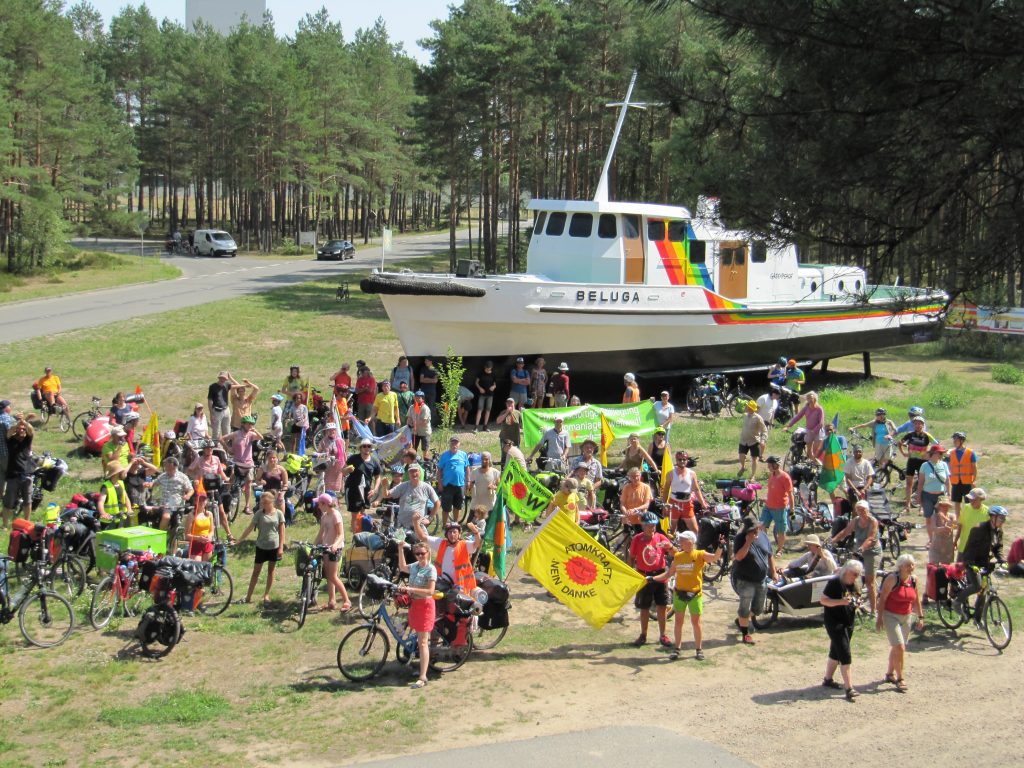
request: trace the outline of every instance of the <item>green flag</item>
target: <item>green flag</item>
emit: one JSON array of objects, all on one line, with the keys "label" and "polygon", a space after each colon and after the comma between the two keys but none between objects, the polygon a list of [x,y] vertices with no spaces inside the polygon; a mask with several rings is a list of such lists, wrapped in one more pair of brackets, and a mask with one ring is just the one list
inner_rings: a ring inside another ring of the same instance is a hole
[{"label": "green flag", "polygon": [[507,514],[502,492],[499,487],[494,505],[487,519],[486,527],[483,537],[483,549],[491,555],[491,572],[503,581],[507,572],[506,558],[509,542],[507,522]]},{"label": "green flag", "polygon": [[499,491],[509,512],[527,522],[532,522],[545,510],[552,496],[551,492],[535,477],[524,470],[516,460],[510,459],[505,466],[499,485]]},{"label": "green flag", "polygon": [[844,473],[842,468],[845,461],[841,443],[838,436],[832,431],[823,443],[822,466],[818,481],[818,487],[829,493],[844,483]]}]

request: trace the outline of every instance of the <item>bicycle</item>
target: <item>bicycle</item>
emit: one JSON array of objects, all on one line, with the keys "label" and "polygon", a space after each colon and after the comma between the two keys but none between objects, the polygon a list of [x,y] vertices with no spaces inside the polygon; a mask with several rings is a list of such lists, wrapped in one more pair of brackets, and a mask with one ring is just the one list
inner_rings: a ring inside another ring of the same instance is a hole
[{"label": "bicycle", "polygon": [[[407,664],[418,658],[419,650],[416,632],[405,626],[401,628],[388,611],[389,603],[409,603],[408,595],[399,594],[397,585],[371,574],[366,577],[379,592],[381,601],[378,610],[368,622],[352,629],[343,637],[338,647],[337,660],[339,669],[346,678],[354,682],[364,682],[376,676],[386,663],[390,650],[388,632],[396,643],[396,658],[400,663]],[[454,599],[454,633],[449,625],[449,613],[439,615],[431,632],[429,668],[443,673],[454,671],[464,664],[474,648],[473,634],[468,627],[468,620],[478,604],[467,596],[459,594]],[[382,622],[388,633],[380,628]]]},{"label": "bicycle", "polygon": [[945,597],[939,599],[936,603],[936,607],[940,621],[948,629],[955,630],[971,619],[979,629],[984,629],[989,641],[996,650],[1002,651],[1008,646],[1012,638],[1012,620],[1008,607],[998,595],[996,588],[991,579],[991,569],[981,569],[971,565],[979,573],[981,580],[981,588],[973,608],[965,602],[966,616],[960,612],[955,600],[957,594],[967,586],[966,576],[950,581]]},{"label": "bicycle", "polygon": [[41,560],[34,561],[27,582],[22,583],[13,595],[9,595],[9,575],[8,562],[13,559],[5,555],[0,555],[0,624],[10,623],[17,614],[20,632],[27,642],[35,646],[45,648],[57,646],[64,642],[74,629],[75,617],[70,601],[46,587],[47,564]]},{"label": "bicycle", "polygon": [[89,614],[90,624],[98,631],[106,626],[120,607],[123,615],[127,617],[136,615],[147,593],[139,589],[139,563],[152,559],[151,553],[137,550],[120,551],[116,546],[104,544],[100,548],[116,557],[118,561],[109,575],[103,578],[95,587],[90,605]]},{"label": "bicycle", "polygon": [[80,440],[84,438],[90,424],[98,417],[102,415],[101,398],[94,396],[91,399],[91,407],[87,410],[75,416],[71,423],[71,429],[73,434],[76,439]]},{"label": "bicycle", "polygon": [[303,626],[310,606],[316,604],[316,594],[324,577],[323,566],[324,557],[331,549],[325,545],[313,545],[306,542],[298,541],[296,545],[298,552],[296,564],[296,571],[302,580],[300,588],[297,623],[300,630]]},{"label": "bicycle", "polygon": [[41,426],[46,426],[49,422],[52,416],[58,416],[59,427],[61,432],[66,433],[72,428],[72,421],[67,407],[62,406],[56,402],[52,405],[47,402],[38,394],[36,390],[33,390],[31,398],[39,422]]},{"label": "bicycle", "polygon": [[806,430],[803,428],[798,428],[792,432],[790,446],[784,456],[782,468],[783,472],[789,473],[791,468],[799,464],[806,458],[811,458],[805,455],[806,447]]},{"label": "bicycle", "polygon": [[821,469],[814,463],[802,462],[792,467],[791,473],[797,505],[795,509],[790,510],[788,521],[791,533],[798,534],[802,531],[805,525],[830,530],[834,519],[833,509],[830,503],[818,500],[817,491],[817,480]]},{"label": "bicycle", "polygon": [[727,379],[725,382],[725,392],[723,398],[723,407],[731,417],[742,411],[743,405],[746,401],[756,401],[756,399],[744,391],[745,382],[742,376],[737,377],[735,388],[729,388]]},{"label": "bicycle", "polygon": [[227,561],[227,553],[230,545],[221,541],[214,543],[214,549],[211,561],[211,581],[204,589],[202,599],[198,605],[197,610],[207,616],[218,616],[224,613],[229,606],[233,596],[233,579],[226,567]]}]

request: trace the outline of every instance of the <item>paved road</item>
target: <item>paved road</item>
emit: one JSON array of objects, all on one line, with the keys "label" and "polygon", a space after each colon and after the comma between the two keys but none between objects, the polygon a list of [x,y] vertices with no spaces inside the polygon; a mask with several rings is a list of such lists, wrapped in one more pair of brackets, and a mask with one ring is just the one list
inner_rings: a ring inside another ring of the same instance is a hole
[{"label": "paved road", "polygon": [[493,743],[475,747],[449,750],[355,764],[368,768],[372,766],[383,768],[494,768],[564,768],[568,766],[671,766],[684,763],[709,768],[754,768],[751,764],[710,743],[660,728],[648,726],[614,726],[524,740]]},{"label": "paved road", "polygon": [[[120,287],[10,304],[0,306],[0,339],[9,342],[101,325],[127,319],[241,296],[317,279],[344,280],[346,275],[380,264],[380,247],[371,245],[360,248],[355,259],[344,262],[318,262],[314,260],[281,260],[242,257],[215,259],[183,256],[162,258],[165,262],[179,267],[183,274],[181,278],[149,284]],[[429,255],[447,247],[448,234],[432,234],[395,239],[392,253],[385,259],[386,263]],[[99,247],[114,245],[119,241],[99,242]]]}]

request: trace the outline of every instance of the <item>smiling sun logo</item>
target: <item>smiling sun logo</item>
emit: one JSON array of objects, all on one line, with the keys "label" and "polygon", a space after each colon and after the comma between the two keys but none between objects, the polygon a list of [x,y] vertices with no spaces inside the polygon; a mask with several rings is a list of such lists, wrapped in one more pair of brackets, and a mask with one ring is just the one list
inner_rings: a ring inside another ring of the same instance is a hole
[{"label": "smiling sun logo", "polygon": [[585,557],[579,556],[574,556],[565,562],[564,566],[566,574],[573,582],[580,586],[588,586],[596,580],[598,571],[596,564],[591,560]]}]

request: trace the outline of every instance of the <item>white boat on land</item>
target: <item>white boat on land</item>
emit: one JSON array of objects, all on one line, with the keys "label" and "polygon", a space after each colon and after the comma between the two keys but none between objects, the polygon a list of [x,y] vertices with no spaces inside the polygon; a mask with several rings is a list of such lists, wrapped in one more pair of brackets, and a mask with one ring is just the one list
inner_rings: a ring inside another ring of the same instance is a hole
[{"label": "white boat on land", "polygon": [[767,363],[781,356],[815,361],[936,338],[948,297],[939,290],[869,284],[864,270],[853,266],[799,264],[796,245],[773,245],[755,234],[727,229],[717,217],[715,200],[699,208],[697,217],[684,207],[608,200],[608,171],[634,83],[630,83],[594,201],[534,200],[528,206],[535,216],[525,274],[485,275],[475,262],[461,262],[459,273],[375,272],[361,284],[362,291],[378,293],[408,357],[443,355],[448,347],[464,358],[471,373],[485,360],[494,360],[498,371],[511,367],[515,357],[545,357],[550,367],[564,361],[577,376],[619,376],[627,370],[649,379],[666,379],[697,370],[738,370]]}]

